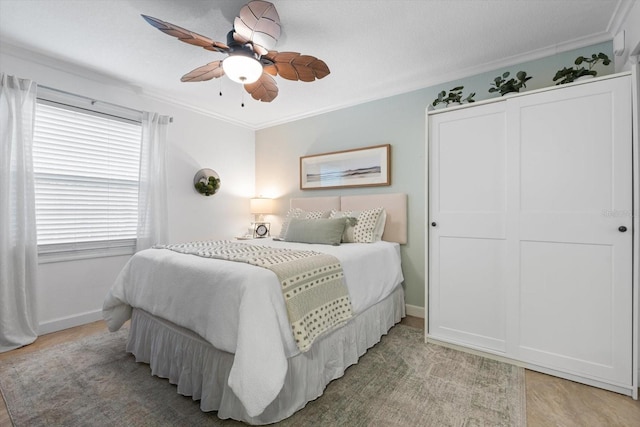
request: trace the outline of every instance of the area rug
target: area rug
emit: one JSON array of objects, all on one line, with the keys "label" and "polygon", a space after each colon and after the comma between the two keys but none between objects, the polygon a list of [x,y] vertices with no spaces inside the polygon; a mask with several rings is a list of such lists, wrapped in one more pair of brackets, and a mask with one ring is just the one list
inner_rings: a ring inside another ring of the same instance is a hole
[{"label": "area rug", "polygon": [[[330,383],[323,395],[289,418],[278,424],[286,426],[526,426],[524,370],[518,367],[424,342],[422,330],[397,324],[341,378]],[[7,405],[10,418],[16,427],[55,426],[218,426],[243,425],[238,422],[218,419],[215,412],[203,413],[191,398],[178,395],[175,387],[166,380],[151,376],[148,365],[134,362],[134,357],[124,351],[127,329],[114,333],[104,333],[0,362],[0,389]]]}]

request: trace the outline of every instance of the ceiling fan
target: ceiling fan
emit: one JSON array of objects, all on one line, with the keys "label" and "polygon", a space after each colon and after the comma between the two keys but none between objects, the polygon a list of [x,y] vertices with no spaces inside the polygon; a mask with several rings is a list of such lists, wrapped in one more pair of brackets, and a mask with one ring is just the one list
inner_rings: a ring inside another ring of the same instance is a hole
[{"label": "ceiling fan", "polygon": [[272,76],[278,75],[288,80],[309,82],[326,77],[331,72],[325,62],[315,57],[294,52],[278,52],[273,50],[281,33],[280,19],[275,7],[272,3],[260,0],[253,0],[243,6],[234,21],[233,29],[227,34],[227,43],[222,43],[162,20],[145,15],[141,15],[147,22],[159,30],[186,43],[202,47],[206,50],[228,54],[227,58],[209,63],[193,70],[182,77],[181,82],[193,82],[206,81],[226,75],[233,80],[244,85],[245,90],[255,99],[264,102],[270,102],[278,96],[278,88]]}]

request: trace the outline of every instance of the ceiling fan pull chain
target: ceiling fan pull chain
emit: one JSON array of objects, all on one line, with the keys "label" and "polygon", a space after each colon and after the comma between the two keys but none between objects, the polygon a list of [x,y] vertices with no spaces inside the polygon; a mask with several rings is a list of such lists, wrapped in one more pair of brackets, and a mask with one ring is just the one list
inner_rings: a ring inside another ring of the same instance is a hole
[{"label": "ceiling fan pull chain", "polygon": [[243,108],[245,107],[244,98],[244,91],[241,91],[241,107]]}]

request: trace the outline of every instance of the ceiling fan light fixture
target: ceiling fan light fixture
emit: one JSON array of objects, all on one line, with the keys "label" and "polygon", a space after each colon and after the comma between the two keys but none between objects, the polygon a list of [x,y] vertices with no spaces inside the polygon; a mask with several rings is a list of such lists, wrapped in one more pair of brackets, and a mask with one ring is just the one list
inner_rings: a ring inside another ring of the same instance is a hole
[{"label": "ceiling fan light fixture", "polygon": [[243,55],[231,55],[222,61],[222,66],[226,75],[232,80],[238,83],[245,84],[255,83],[261,76],[263,71],[263,68],[260,62],[252,57]]},{"label": "ceiling fan light fixture", "polygon": [[210,62],[191,71],[180,78],[181,82],[203,82],[226,75],[233,81],[244,85],[244,90],[254,99],[262,102],[272,102],[278,95],[278,85],[272,76],[279,76],[287,80],[309,82],[326,77],[331,72],[325,62],[310,55],[303,55],[297,52],[278,52],[273,49],[281,34],[280,18],[273,4],[265,0],[251,0],[240,9],[239,15],[235,18],[233,28],[227,33],[227,43],[222,43],[168,22],[145,15],[141,15],[149,24],[164,33],[190,45],[201,47],[208,51],[227,54],[228,58]]}]

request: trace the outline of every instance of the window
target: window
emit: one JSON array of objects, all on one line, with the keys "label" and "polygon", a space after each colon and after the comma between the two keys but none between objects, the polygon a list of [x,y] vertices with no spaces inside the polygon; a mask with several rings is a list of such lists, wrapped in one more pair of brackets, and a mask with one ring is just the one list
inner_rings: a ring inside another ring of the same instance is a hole
[{"label": "window", "polygon": [[140,156],[141,122],[72,105],[64,104],[39,98],[35,118],[33,157],[35,178],[37,237],[41,262],[133,253],[135,249],[138,211],[138,183]]}]

